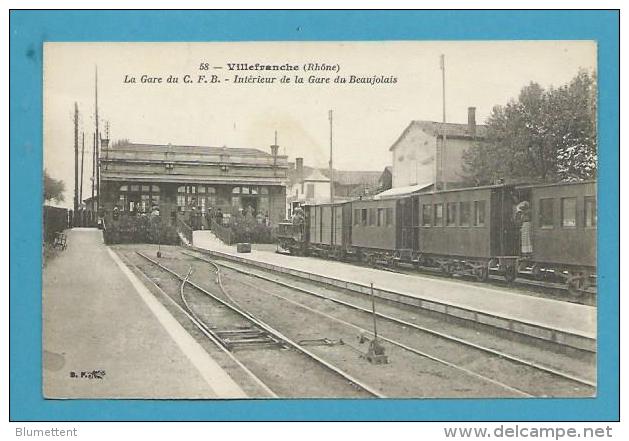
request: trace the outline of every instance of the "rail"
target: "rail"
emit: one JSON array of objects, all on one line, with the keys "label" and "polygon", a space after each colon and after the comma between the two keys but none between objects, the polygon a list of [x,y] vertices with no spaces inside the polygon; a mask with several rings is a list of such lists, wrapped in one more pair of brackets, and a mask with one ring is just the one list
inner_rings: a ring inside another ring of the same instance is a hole
[{"label": "rail", "polygon": [[[363,391],[376,398],[387,398],[370,386],[364,383],[300,345],[277,330],[241,308],[226,301],[205,289],[183,276],[147,256],[140,252],[136,251],[136,254],[175,277],[181,282],[187,281],[188,285],[212,299],[268,333],[292,348],[313,360],[347,381],[358,389]],[[219,275],[219,288],[223,294],[227,294],[223,285]],[[220,267],[211,262],[217,270],[217,273],[220,272]]]},{"label": "rail", "polygon": [[188,225],[180,218],[178,218],[177,221],[177,231],[181,234],[186,238],[190,245],[193,245],[193,229]]},{"label": "rail", "polygon": [[231,227],[227,227],[219,224],[214,220],[216,219],[211,219],[211,229],[214,234],[224,243],[228,245],[233,245],[233,233]]}]

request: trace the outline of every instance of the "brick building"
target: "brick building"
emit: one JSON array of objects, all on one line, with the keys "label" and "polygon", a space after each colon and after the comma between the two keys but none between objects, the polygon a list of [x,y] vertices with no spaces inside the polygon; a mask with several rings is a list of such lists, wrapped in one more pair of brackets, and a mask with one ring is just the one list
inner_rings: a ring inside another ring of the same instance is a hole
[{"label": "brick building", "polygon": [[158,207],[161,217],[173,226],[178,217],[188,218],[191,212],[206,214],[219,208],[228,216],[250,207],[256,213],[267,215],[271,223],[275,224],[284,219],[285,211],[287,164],[286,156],[278,156],[278,146],[271,146],[271,154],[253,148],[238,148],[124,143],[109,147],[107,140],[103,140],[100,154],[101,184],[100,205],[106,217],[117,206],[122,213],[146,213]]}]

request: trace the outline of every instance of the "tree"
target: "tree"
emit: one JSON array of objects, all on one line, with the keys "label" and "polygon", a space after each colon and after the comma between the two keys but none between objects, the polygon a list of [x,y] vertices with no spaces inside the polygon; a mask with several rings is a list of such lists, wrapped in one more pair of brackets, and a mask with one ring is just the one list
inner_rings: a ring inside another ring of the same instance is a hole
[{"label": "tree", "polygon": [[62,180],[57,180],[48,175],[48,171],[44,170],[44,200],[47,202],[53,200],[58,203],[64,201],[64,197],[65,185]]},{"label": "tree", "polygon": [[492,183],[499,179],[510,181],[552,182],[563,180],[577,180],[590,179],[596,177],[596,76],[585,71],[581,71],[566,85],[545,90],[537,83],[531,83],[522,89],[517,100],[512,100],[504,106],[495,106],[487,122],[487,138],[465,151],[463,170],[469,183],[477,185]]}]

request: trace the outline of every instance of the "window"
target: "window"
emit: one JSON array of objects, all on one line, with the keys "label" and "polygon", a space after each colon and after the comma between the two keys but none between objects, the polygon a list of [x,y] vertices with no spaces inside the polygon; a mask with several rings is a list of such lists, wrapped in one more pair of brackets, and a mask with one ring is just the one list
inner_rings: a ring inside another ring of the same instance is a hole
[{"label": "window", "polygon": [[269,189],[266,187],[262,187],[261,190],[261,194],[264,195],[268,195],[269,193]]},{"label": "window", "polygon": [[177,204],[179,211],[185,211],[186,202],[185,201],[185,195],[178,194],[177,197]]},{"label": "window", "polygon": [[383,208],[378,208],[377,211],[377,226],[384,226],[385,224],[385,209]]},{"label": "window", "polygon": [[375,208],[369,208],[369,225],[375,225],[376,223],[376,212]]},{"label": "window", "polygon": [[361,212],[361,224],[364,226],[368,225],[367,224],[367,209],[362,209]]},{"label": "window", "polygon": [[315,194],[315,188],[314,183],[308,183],[306,187],[306,198],[314,198]]},{"label": "window", "polygon": [[206,193],[206,187],[204,186],[199,186],[198,191],[198,193],[202,194]]},{"label": "window", "polygon": [[456,224],[456,219],[457,203],[455,202],[451,202],[447,203],[447,212],[446,217],[447,215],[446,224],[448,226],[455,226]]},{"label": "window", "polygon": [[562,227],[576,227],[576,197],[572,197],[568,198],[561,198],[561,211]]},{"label": "window", "polygon": [[554,199],[540,199],[539,224],[541,228],[553,228],[554,224]]},{"label": "window", "polygon": [[422,207],[422,226],[426,226],[427,227],[431,226],[432,222],[432,205],[428,204],[423,204]]},{"label": "window", "polygon": [[596,201],[595,197],[585,197],[584,200],[585,219],[584,223],[585,227],[597,227],[597,210]]},{"label": "window", "polygon": [[485,225],[485,209],[486,201],[482,200],[480,201],[474,201],[474,226],[479,226],[481,227]]},{"label": "window", "polygon": [[144,213],[149,213],[154,205],[159,205],[160,200],[159,195],[160,190],[158,185],[148,184],[135,184],[129,185],[125,184],[120,186],[119,191],[119,195],[117,204],[122,211],[136,211]]},{"label": "window", "polygon": [[459,225],[462,226],[470,226],[470,204],[469,200],[464,202],[460,202],[459,211],[460,209],[459,216]]},{"label": "window", "polygon": [[393,225],[393,208],[391,207],[387,208],[386,209],[386,225],[389,226]]},{"label": "window", "polygon": [[434,221],[433,225],[436,226],[443,226],[443,204],[435,204],[434,207]]}]

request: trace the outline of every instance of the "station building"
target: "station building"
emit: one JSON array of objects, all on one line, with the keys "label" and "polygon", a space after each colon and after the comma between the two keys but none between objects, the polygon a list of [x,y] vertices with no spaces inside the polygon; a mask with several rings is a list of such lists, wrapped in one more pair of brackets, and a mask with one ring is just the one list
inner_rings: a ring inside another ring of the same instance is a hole
[{"label": "station building", "polygon": [[253,148],[235,148],[202,146],[141,144],[124,142],[109,147],[108,140],[103,140],[100,153],[101,187],[100,208],[106,215],[116,208],[123,214],[148,213],[158,208],[163,220],[174,226],[179,217],[190,216],[191,212],[202,213],[203,224],[207,224],[207,215],[220,209],[228,217],[248,208],[267,217],[272,225],[282,221],[285,215],[287,164],[287,156],[278,156],[278,145],[271,146],[269,153]]}]

